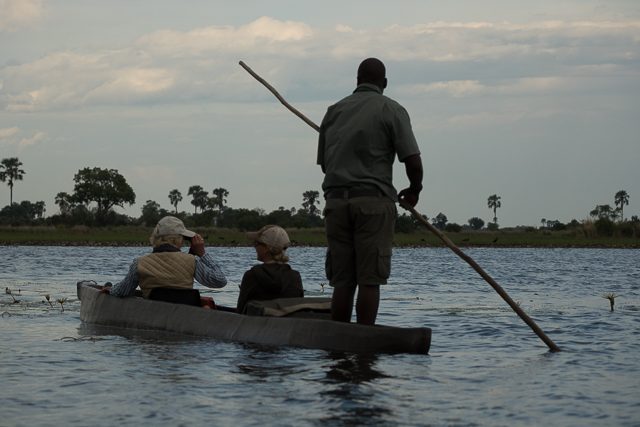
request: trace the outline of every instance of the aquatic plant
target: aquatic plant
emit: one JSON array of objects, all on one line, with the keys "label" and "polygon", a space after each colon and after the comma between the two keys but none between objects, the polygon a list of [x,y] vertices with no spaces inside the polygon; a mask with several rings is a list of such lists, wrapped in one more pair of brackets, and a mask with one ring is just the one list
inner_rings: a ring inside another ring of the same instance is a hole
[{"label": "aquatic plant", "polygon": [[56,300],[61,306],[61,312],[64,312],[64,304],[67,300],[67,298],[60,298]]},{"label": "aquatic plant", "polygon": [[10,289],[7,286],[5,289],[5,293],[10,295],[12,297],[14,305],[15,304],[20,302],[20,300],[17,300]]},{"label": "aquatic plant", "polygon": [[614,311],[615,298],[618,296],[614,293],[610,293],[603,295],[603,298],[608,299],[610,303],[610,311],[614,312],[612,311]]},{"label": "aquatic plant", "polygon": [[44,296],[46,300],[49,304],[52,309],[53,307],[53,305],[50,300],[50,296],[51,295],[47,294]]}]

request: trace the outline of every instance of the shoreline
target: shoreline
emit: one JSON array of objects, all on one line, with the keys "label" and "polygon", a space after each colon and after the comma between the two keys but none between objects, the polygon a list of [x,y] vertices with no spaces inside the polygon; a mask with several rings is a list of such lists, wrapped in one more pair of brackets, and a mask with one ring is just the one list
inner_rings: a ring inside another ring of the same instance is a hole
[{"label": "shoreline", "polygon": [[[539,231],[499,230],[495,231],[482,230],[444,233],[457,246],[463,248],[550,248],[640,249],[640,238],[616,236],[586,236],[575,231]],[[11,227],[0,227],[0,246],[35,246],[80,247],[149,247],[148,237],[153,229],[145,227],[123,226],[121,227],[99,228]],[[243,231],[215,228],[195,228],[194,230],[203,236],[207,247],[247,247],[252,246]],[[419,230],[412,233],[395,233],[393,248],[426,248],[447,247],[438,238],[427,230]],[[287,229],[293,247],[326,247],[326,239],[323,228],[312,228],[308,229]]]},{"label": "shoreline", "polygon": [[[527,248],[550,249],[640,249],[640,244],[623,244],[619,245],[607,244],[562,245],[558,244],[540,245],[525,244],[501,245],[489,245],[473,244],[471,245],[455,245],[462,249],[484,248],[505,249],[523,249]],[[149,245],[128,243],[92,242],[60,242],[56,243],[48,242],[0,242],[0,247],[149,247]],[[448,248],[445,244],[436,245],[424,244],[422,245],[393,245],[393,249],[422,248]],[[207,244],[204,246],[214,248],[237,247],[252,247],[248,244],[244,245],[227,245],[219,244],[215,245]],[[326,245],[318,245],[296,244],[289,248],[304,247],[326,247]]]}]

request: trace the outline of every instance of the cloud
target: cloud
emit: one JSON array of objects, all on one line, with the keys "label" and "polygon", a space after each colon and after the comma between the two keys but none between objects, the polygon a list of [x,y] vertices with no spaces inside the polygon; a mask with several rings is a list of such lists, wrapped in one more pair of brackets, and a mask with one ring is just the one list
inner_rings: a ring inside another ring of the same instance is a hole
[{"label": "cloud", "polygon": [[41,0],[0,0],[0,28],[0,32],[16,31],[20,28],[32,25],[40,19],[44,12],[43,5]]},{"label": "cloud", "polygon": [[0,128],[0,142],[2,142],[9,139],[14,136],[19,132],[19,128],[17,127],[12,127],[10,128]]},{"label": "cloud", "polygon": [[[148,33],[122,48],[54,52],[28,63],[0,68],[0,107],[11,112],[27,112],[81,108],[104,105],[158,104],[238,101],[256,97],[255,87],[247,84],[247,76],[237,65],[238,59],[246,59],[271,83],[284,92],[297,89],[304,97],[328,96],[326,91],[306,89],[312,81],[314,87],[334,89],[335,81],[327,72],[337,62],[347,60],[355,62],[374,51],[388,52],[384,60],[400,66],[410,64],[412,70],[425,69],[424,73],[415,73],[396,86],[423,93],[462,97],[496,94],[507,95],[548,92],[554,90],[588,90],[589,75],[602,74],[607,66],[610,78],[629,69],[636,60],[640,38],[640,21],[573,22],[547,21],[523,25],[507,23],[477,22],[436,22],[410,26],[392,26],[381,29],[355,29],[342,24],[330,29],[314,29],[305,23],[262,17],[243,26],[208,26],[185,31],[165,30]],[[457,66],[460,75],[445,80],[428,71],[439,66]],[[584,78],[570,81],[578,69]]]},{"label": "cloud", "polygon": [[29,136],[23,136],[24,132],[23,133],[19,127],[11,127],[9,128],[0,128],[0,144],[5,145],[17,145],[18,149],[20,150],[26,147],[37,144],[46,139],[46,135],[44,132],[38,131]]},{"label": "cloud", "polygon": [[21,148],[37,144],[45,139],[46,135],[44,132],[35,132],[32,136],[23,138],[18,142],[18,146]]},{"label": "cloud", "polygon": [[388,52],[387,57],[398,61],[421,60],[439,62],[482,61],[492,59],[508,59],[512,57],[525,57],[555,55],[566,55],[570,57],[594,56],[599,55],[600,59],[618,57],[636,51],[640,33],[640,21],[569,22],[561,21],[543,21],[524,24],[481,22],[434,22],[408,26],[393,25],[380,31],[372,31],[341,33],[340,53],[351,52],[356,54],[362,50],[362,46],[382,46],[381,50]]},{"label": "cloud", "polygon": [[[175,57],[199,56],[250,50],[258,48],[265,53],[279,53],[285,46],[289,49],[295,48],[295,44],[311,37],[313,32],[309,26],[303,23],[290,21],[279,21],[269,17],[262,17],[246,25],[238,27],[228,26],[214,26],[199,28],[184,32],[172,30],[159,31],[143,36],[136,41],[136,47],[153,54]],[[291,49],[287,53],[292,54]]]},{"label": "cloud", "polygon": [[312,34],[312,30],[306,24],[297,22],[289,21],[284,22],[273,19],[269,17],[262,17],[247,25],[240,28],[239,33],[244,33],[253,38],[263,38],[276,41],[296,41],[304,39],[308,37]]},{"label": "cloud", "polygon": [[0,94],[0,105],[10,112],[30,112],[43,110],[76,108],[89,105],[126,104],[154,101],[179,102],[185,99],[195,100],[215,94],[223,98],[236,96],[232,86],[234,76],[241,73],[237,65],[238,57],[246,52],[263,55],[304,55],[304,48],[295,46],[312,34],[311,30],[305,24],[262,17],[244,26],[206,27],[185,32],[173,31],[160,31],[143,36],[126,49],[94,50],[90,53],[64,51],[51,53],[30,63],[7,66],[0,70],[0,81],[4,82]]},{"label": "cloud", "polygon": [[354,32],[354,29],[351,27],[347,25],[340,24],[335,27],[335,31],[339,33],[350,33]]},{"label": "cloud", "polygon": [[30,63],[6,67],[1,71],[4,85],[0,100],[5,101],[7,110],[17,112],[41,110],[79,105],[86,94],[94,87],[109,79],[113,72],[117,72],[117,66],[111,61],[115,59],[113,52],[105,52],[97,54],[85,54],[69,52],[57,52],[45,56]]},{"label": "cloud", "polygon": [[558,93],[558,91],[566,91],[573,87],[575,81],[574,79],[555,76],[549,77],[533,77],[517,79],[504,85],[500,85],[496,87],[496,92],[504,94],[530,94],[534,93],[538,94],[545,93]]},{"label": "cloud", "polygon": [[462,97],[483,92],[486,88],[476,80],[460,80],[456,81],[436,82],[424,85],[414,85],[409,88],[405,88],[404,90],[416,93],[444,93],[454,97]]},{"label": "cloud", "polygon": [[495,126],[501,126],[521,120],[529,112],[521,111],[510,111],[506,112],[497,111],[493,112],[480,112],[464,114],[457,114],[447,118],[446,122],[449,127],[454,128],[485,128]]},{"label": "cloud", "polygon": [[497,83],[482,83],[477,80],[465,80],[443,81],[426,84],[408,85],[400,88],[400,92],[408,96],[410,94],[441,94],[452,97],[458,98],[482,95],[492,95],[539,94],[570,90],[575,83],[574,79],[555,76],[549,77],[531,77],[508,80]]},{"label": "cloud", "polygon": [[130,98],[137,99],[164,92],[174,86],[175,82],[175,78],[171,70],[156,68],[128,68],[126,69],[116,70],[106,81],[98,87],[89,91],[83,101],[86,102],[125,101]]},{"label": "cloud", "polygon": [[153,165],[137,165],[133,167],[128,171],[127,176],[130,176],[132,180],[149,183],[160,183],[169,186],[175,181],[177,176],[176,170],[165,165],[159,165],[155,164]]}]

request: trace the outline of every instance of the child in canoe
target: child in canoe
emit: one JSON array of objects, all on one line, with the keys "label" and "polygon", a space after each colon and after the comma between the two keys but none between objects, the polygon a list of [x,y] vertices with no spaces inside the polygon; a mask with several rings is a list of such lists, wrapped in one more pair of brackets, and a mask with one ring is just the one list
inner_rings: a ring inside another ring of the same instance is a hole
[{"label": "child in canoe", "polygon": [[288,264],[289,258],[286,251],[290,244],[289,236],[284,229],[275,225],[266,225],[257,231],[247,233],[248,238],[253,242],[256,252],[257,259],[263,263],[254,266],[244,273],[240,287],[240,292],[237,303],[237,313],[243,313],[248,302],[252,300],[269,300],[279,298],[286,298],[303,297],[303,288],[300,274]]}]

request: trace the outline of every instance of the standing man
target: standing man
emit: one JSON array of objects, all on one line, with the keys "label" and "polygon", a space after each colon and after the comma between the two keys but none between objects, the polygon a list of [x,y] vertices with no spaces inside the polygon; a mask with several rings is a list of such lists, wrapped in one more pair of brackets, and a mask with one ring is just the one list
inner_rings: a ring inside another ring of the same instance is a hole
[{"label": "standing man", "polygon": [[[408,113],[401,105],[382,94],[387,85],[385,65],[377,58],[367,58],[359,65],[357,76],[357,87],[353,93],[329,108],[320,127],[317,161],[325,175],[322,187],[326,201],[324,212],[328,245],[326,261],[326,275],[333,289],[332,304],[332,320],[350,322],[357,288],[356,314],[358,323],[374,325],[377,316],[381,284],[385,284],[390,273],[392,243],[397,212],[395,203],[399,200],[413,207],[417,203],[422,186],[423,171],[419,149],[413,133]],[[406,174],[410,183],[409,187],[397,193],[392,182],[395,156],[405,164]]]}]

